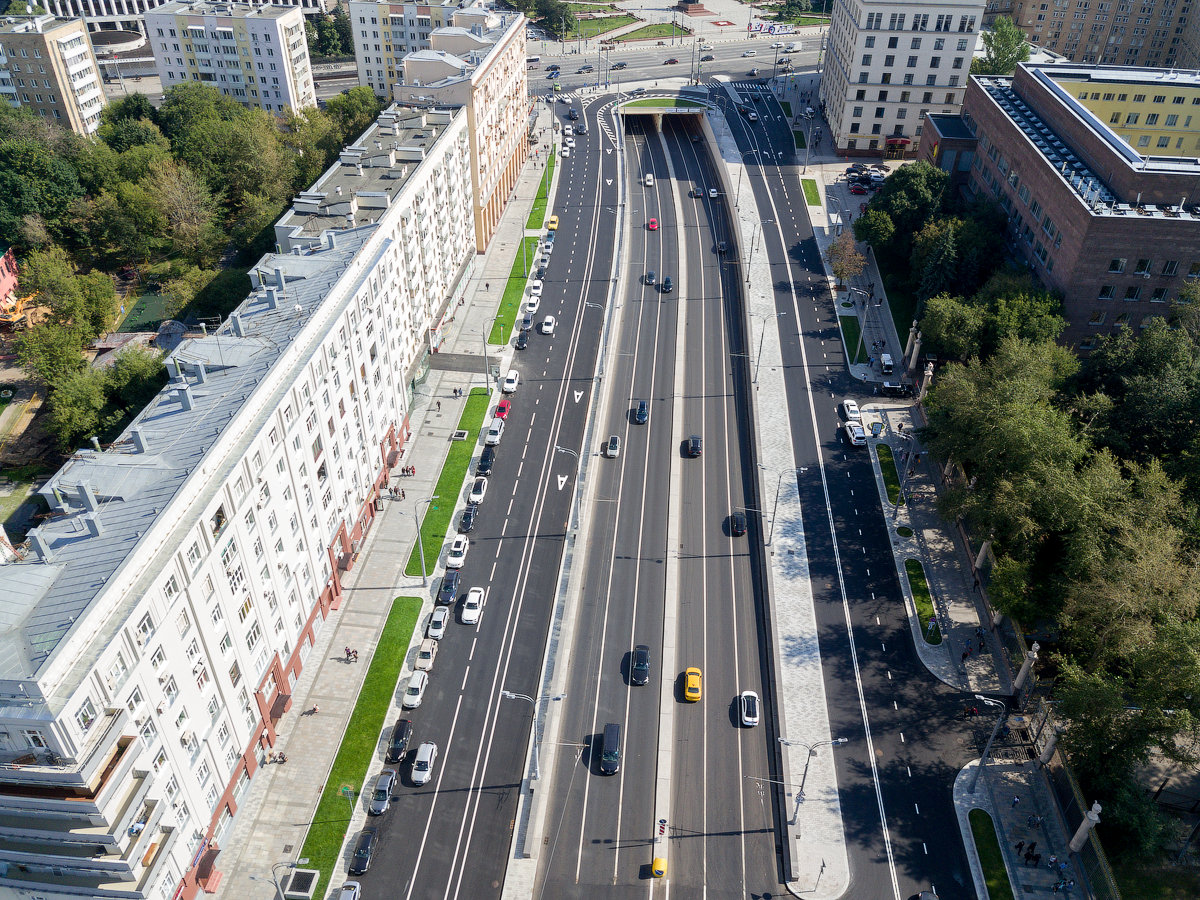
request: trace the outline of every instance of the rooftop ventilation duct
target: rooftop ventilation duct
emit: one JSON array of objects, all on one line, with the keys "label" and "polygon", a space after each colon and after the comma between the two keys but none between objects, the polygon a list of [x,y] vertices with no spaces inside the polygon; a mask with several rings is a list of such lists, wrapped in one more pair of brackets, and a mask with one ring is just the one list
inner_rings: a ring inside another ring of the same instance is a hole
[{"label": "rooftop ventilation duct", "polygon": [[140,428],[131,428],[129,434],[132,442],[137,452],[145,454],[148,450],[148,441],[144,434]]},{"label": "rooftop ventilation duct", "polygon": [[194,400],[189,387],[185,386],[176,392],[181,402],[182,408],[189,411],[194,409]]}]

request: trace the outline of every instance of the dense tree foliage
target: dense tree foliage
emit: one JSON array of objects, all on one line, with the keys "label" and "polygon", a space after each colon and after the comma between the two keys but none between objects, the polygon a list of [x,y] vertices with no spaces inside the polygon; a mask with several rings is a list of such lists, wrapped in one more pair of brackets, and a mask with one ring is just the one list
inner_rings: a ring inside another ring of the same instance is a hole
[{"label": "dense tree foliage", "polygon": [[971,74],[991,76],[1012,74],[1018,64],[1027,61],[1030,56],[1030,47],[1026,42],[1024,34],[1011,19],[1005,16],[998,16],[990,29],[980,33],[985,52],[983,56],[974,58],[971,65]]}]

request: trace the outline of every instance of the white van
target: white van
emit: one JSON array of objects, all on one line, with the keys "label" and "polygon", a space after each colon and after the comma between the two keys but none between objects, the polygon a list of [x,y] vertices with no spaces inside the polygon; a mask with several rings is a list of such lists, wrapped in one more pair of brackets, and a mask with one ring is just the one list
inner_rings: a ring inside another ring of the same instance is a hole
[{"label": "white van", "polygon": [[652,174],[646,174],[644,182],[646,186],[654,186],[654,178]]},{"label": "white van", "polygon": [[894,366],[892,356],[887,353],[881,353],[880,358],[881,372],[885,375],[889,375],[893,373]]},{"label": "white van", "polygon": [[801,51],[802,47],[802,43],[798,41],[788,42],[785,48],[786,52],[797,52]]},{"label": "white van", "polygon": [[757,55],[757,51],[754,49],[749,49],[743,52],[742,57],[753,57]]}]

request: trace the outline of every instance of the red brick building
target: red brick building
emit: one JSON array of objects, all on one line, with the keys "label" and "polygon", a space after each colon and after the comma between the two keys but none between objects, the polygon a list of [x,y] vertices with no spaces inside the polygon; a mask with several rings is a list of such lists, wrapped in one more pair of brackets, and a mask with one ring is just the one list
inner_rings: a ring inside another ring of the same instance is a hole
[{"label": "red brick building", "polygon": [[1152,316],[1169,316],[1169,305],[1187,279],[1200,277],[1200,155],[1194,152],[1200,136],[1200,78],[1196,74],[1141,68],[1025,64],[1011,77],[971,77],[961,117],[978,142],[967,191],[996,199],[1008,212],[1012,244],[1046,286],[1063,294],[1069,326],[1062,339],[1084,353],[1092,348],[1099,335],[1123,327],[1136,327]]}]

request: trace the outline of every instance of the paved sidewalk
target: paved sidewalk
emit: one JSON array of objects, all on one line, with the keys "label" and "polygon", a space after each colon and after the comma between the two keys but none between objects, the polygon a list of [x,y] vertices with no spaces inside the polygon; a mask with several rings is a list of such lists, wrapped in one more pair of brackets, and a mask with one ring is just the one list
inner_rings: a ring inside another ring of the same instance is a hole
[{"label": "paved sidewalk", "polygon": [[[428,586],[403,571],[416,540],[416,502],[431,495],[467,398],[455,399],[453,390],[483,386],[481,332],[496,311],[542,175],[552,113],[543,103],[538,113],[545,128],[539,155],[531,156],[521,175],[492,242],[464,279],[461,308],[451,301],[452,322],[440,353],[432,358],[430,375],[417,390],[410,416],[411,436],[390,482],[405,492],[405,501],[387,499],[366,539],[355,568],[343,577],[344,595],[339,607],[321,624],[301,677],[293,688],[293,706],[277,724],[278,741],[272,750],[282,750],[288,758],[287,764],[266,764],[266,754],[260,754],[258,771],[241,797],[232,829],[222,842],[218,866],[224,875],[216,897],[231,900],[270,900],[276,896],[270,873],[274,863],[296,861],[394,597],[419,595],[426,603],[414,636],[418,638],[431,607],[436,572],[429,572]],[[353,835],[365,820],[365,805],[360,796],[346,834]],[[345,879],[345,858],[332,874],[331,886],[339,886]],[[358,649],[359,663],[348,663],[343,652],[346,646]],[[363,778],[382,767],[382,756],[377,754]],[[415,476],[398,475],[405,466],[415,466]],[[410,670],[406,663],[397,682],[404,683]]]}]

